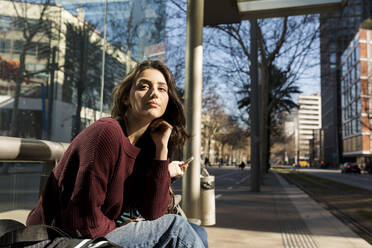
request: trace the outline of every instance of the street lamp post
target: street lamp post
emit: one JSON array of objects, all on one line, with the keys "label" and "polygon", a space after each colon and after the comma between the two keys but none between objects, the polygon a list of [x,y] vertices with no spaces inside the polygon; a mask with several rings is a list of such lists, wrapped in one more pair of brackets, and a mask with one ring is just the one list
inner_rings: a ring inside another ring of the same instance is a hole
[{"label": "street lamp post", "polygon": [[202,46],[203,26],[204,1],[196,0],[188,0],[187,7],[187,26],[186,35],[185,88],[185,101],[186,125],[186,131],[191,135],[191,139],[185,147],[184,152],[185,160],[192,156],[194,156],[194,160],[183,178],[182,203],[183,210],[189,218],[200,219],[200,208],[199,204],[200,192],[200,170],[201,160],[200,156],[201,140],[201,110],[202,88],[202,62],[203,50]]}]

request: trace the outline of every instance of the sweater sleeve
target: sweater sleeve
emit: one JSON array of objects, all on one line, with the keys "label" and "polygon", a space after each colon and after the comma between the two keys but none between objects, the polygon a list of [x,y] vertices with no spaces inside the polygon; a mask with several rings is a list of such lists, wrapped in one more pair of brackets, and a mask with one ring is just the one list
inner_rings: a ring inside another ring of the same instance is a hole
[{"label": "sweater sleeve", "polygon": [[107,190],[119,153],[120,135],[115,128],[104,128],[97,132],[86,132],[84,138],[77,142],[77,147],[79,159],[79,168],[76,177],[74,189],[72,193],[71,198],[62,212],[62,220],[64,229],[78,231],[84,237],[94,238],[100,236],[104,236],[116,227],[114,220],[108,218],[101,210],[107,196]]},{"label": "sweater sleeve", "polygon": [[144,192],[144,197],[142,209],[140,209],[141,214],[143,215],[145,219],[152,220],[156,219],[164,215],[168,208],[170,197],[169,193],[170,181],[170,177],[168,169],[169,160],[153,160],[152,163],[151,173],[148,175],[146,177]]}]

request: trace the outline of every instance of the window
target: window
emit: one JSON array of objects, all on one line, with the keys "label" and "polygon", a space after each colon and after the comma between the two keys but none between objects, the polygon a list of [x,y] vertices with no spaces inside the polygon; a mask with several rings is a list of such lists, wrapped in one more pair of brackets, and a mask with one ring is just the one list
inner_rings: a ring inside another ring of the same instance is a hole
[{"label": "window", "polygon": [[348,107],[348,113],[347,117],[350,119],[353,115],[353,112],[352,105],[351,103]]},{"label": "window", "polygon": [[351,112],[350,117],[354,117],[355,116],[356,108],[355,109],[356,105],[353,103],[355,103],[354,101],[351,105]]},{"label": "window", "polygon": [[13,21],[12,17],[8,16],[0,16],[0,30],[9,30],[11,27]]},{"label": "window", "polygon": [[354,124],[354,129],[353,133],[358,133],[359,132],[358,129],[358,118],[357,118],[353,120]]},{"label": "window", "polygon": [[31,42],[26,48],[26,54],[31,55],[36,55],[36,53],[37,43]]},{"label": "window", "polygon": [[344,78],[347,72],[347,68],[346,63],[343,63],[342,68],[342,75]]},{"label": "window", "polygon": [[356,86],[357,85],[353,84],[350,90],[351,95],[350,93],[351,100],[354,100],[356,96],[355,91]]},{"label": "window", "polygon": [[361,132],[362,128],[361,129],[362,123],[361,124],[361,120],[360,116],[357,120],[357,131],[358,133]]},{"label": "window", "polygon": [[336,64],[337,60],[337,56],[336,53],[331,53],[330,56],[330,63],[332,64]]},{"label": "window", "polygon": [[44,57],[49,55],[50,49],[49,49],[50,47],[48,43],[40,43],[38,44],[37,55],[40,57]]},{"label": "window", "polygon": [[351,85],[348,92],[349,102],[348,104],[350,105],[354,98],[353,85]]},{"label": "window", "polygon": [[345,94],[343,93],[341,97],[341,104],[342,108],[344,108],[346,104],[345,99]]},{"label": "window", "polygon": [[14,43],[14,50],[13,52],[17,54],[21,53],[21,52],[23,49],[24,45],[24,41],[20,40],[15,40]]},{"label": "window", "polygon": [[355,83],[356,88],[355,86],[356,90],[356,91],[355,94],[356,92],[356,97],[360,97],[360,96],[362,92],[361,91],[361,84],[359,80]]},{"label": "window", "polygon": [[43,64],[26,64],[26,66],[25,66],[27,71],[31,72],[35,72],[40,71],[46,69],[47,66]]},{"label": "window", "polygon": [[346,121],[348,117],[348,108],[347,107],[343,109],[344,115],[343,114],[344,120],[345,121]]},{"label": "window", "polygon": [[0,52],[3,53],[10,53],[11,49],[11,40],[7,39],[3,39],[5,40],[0,40]]},{"label": "window", "polygon": [[25,23],[24,18],[19,17],[15,19],[13,23],[14,25],[13,24],[13,29],[16,30],[21,31],[25,29]]},{"label": "window", "polygon": [[357,102],[356,100],[357,106],[357,115],[360,115],[361,111],[361,98],[358,98]]},{"label": "window", "polygon": [[345,123],[342,127],[342,135],[345,136],[346,136],[345,127]]}]

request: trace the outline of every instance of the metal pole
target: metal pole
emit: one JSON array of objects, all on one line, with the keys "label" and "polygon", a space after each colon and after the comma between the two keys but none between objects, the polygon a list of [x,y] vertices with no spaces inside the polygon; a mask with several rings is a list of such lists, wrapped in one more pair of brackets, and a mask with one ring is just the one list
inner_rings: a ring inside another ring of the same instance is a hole
[{"label": "metal pole", "polygon": [[104,85],[105,67],[105,61],[106,45],[107,27],[107,14],[108,0],[106,0],[105,3],[104,22],[104,31],[103,44],[102,55],[102,59],[101,78],[101,82],[100,101],[100,118],[102,117],[103,105],[103,99]]},{"label": "metal pole", "polygon": [[52,115],[54,99],[54,77],[56,66],[56,52],[57,48],[53,46],[52,51],[52,60],[50,74],[50,84],[48,94],[48,101],[47,128],[47,138],[50,140],[52,137]]},{"label": "metal pole", "polygon": [[251,103],[251,110],[250,114],[251,122],[251,191],[256,192],[260,192],[260,153],[259,149],[260,145],[259,136],[259,101],[258,94],[259,96],[258,79],[258,63],[257,40],[257,20],[255,19],[250,20],[251,28],[250,26],[251,52],[251,65],[250,69],[251,85],[251,97],[250,95]]},{"label": "metal pole", "polygon": [[42,138],[45,139],[46,139],[46,115],[45,98],[45,91],[44,84],[42,83],[40,83],[41,91],[41,97],[42,103],[41,101],[42,107]]},{"label": "metal pole", "polygon": [[201,124],[201,110],[202,88],[202,57],[203,55],[202,40],[204,5],[204,1],[198,0],[188,0],[187,12],[186,49],[185,74],[185,100],[186,128],[187,132],[191,135],[191,139],[185,147],[184,152],[184,158],[186,159],[193,155],[194,160],[183,178],[182,205],[184,211],[189,218],[200,219],[200,209],[199,205],[200,193],[200,172]]}]

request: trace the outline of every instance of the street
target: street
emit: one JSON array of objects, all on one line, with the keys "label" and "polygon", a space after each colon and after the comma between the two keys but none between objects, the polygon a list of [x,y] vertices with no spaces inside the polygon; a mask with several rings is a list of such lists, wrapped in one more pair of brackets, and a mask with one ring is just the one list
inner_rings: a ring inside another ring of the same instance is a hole
[{"label": "street", "polygon": [[[13,173],[14,168],[9,172],[13,172],[6,175],[2,174],[0,176],[0,211],[5,211],[13,209],[32,209],[34,206],[38,198],[40,179],[40,173],[35,172],[25,173]],[[241,170],[235,167],[230,166],[221,168],[213,167],[209,167],[208,171],[210,174],[215,176],[215,192],[216,204],[225,197],[233,190],[243,186],[245,187],[249,187],[249,178],[250,174],[249,169]],[[296,169],[303,173],[308,173],[320,177],[336,181],[358,187],[367,189],[372,191],[372,176],[365,174],[360,175],[356,174],[341,174],[339,170],[323,169],[304,169]],[[173,186],[175,194],[181,194],[182,185],[182,179],[178,179]]]},{"label": "street", "polygon": [[351,173],[343,174],[339,170],[329,169],[309,169],[306,168],[302,169],[296,169],[299,171],[303,173],[307,173],[320,177],[327,179],[337,181],[346,184],[361,188],[367,189],[372,191],[372,175],[364,174],[355,174]]},{"label": "street", "polygon": [[[224,167],[220,168],[214,167],[208,167],[207,169],[210,175],[215,175],[215,195],[216,201],[224,198],[224,196],[228,195],[231,190],[238,188],[242,186],[248,186],[250,173],[249,169],[241,170],[235,167],[232,166],[228,167]],[[181,187],[182,179],[178,179],[173,186],[175,194],[181,194]]]}]

